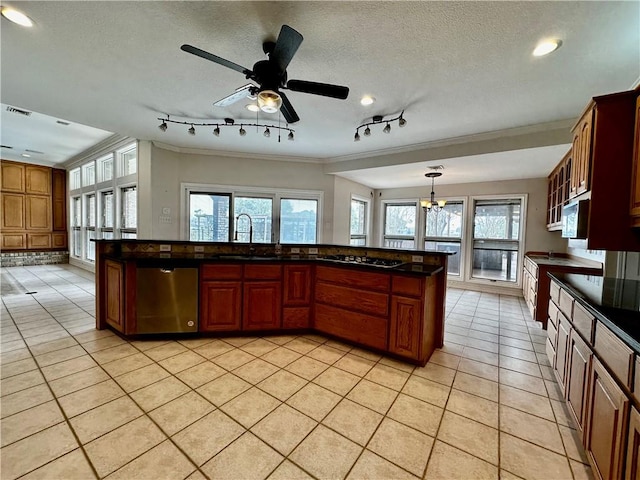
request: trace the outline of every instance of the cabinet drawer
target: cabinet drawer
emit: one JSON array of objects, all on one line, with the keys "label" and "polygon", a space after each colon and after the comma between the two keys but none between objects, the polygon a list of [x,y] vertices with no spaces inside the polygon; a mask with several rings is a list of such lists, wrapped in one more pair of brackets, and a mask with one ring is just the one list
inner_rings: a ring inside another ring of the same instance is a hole
[{"label": "cabinet drawer", "polygon": [[386,319],[363,314],[356,313],[339,308],[327,305],[317,304],[315,311],[314,329],[333,335],[378,349],[387,349],[387,337],[388,323]]},{"label": "cabinet drawer", "polygon": [[282,265],[272,264],[264,265],[262,264],[258,265],[248,264],[244,264],[244,278],[247,279],[258,279],[256,280],[267,279],[276,280],[281,279]]},{"label": "cabinet drawer", "polygon": [[389,294],[383,293],[366,291],[348,287],[320,282],[316,284],[315,300],[319,302],[365,313],[382,316],[387,316],[389,312]]},{"label": "cabinet drawer", "polygon": [[283,309],[283,313],[282,324],[283,328],[309,328],[310,324],[310,307],[288,307]]},{"label": "cabinet drawer", "polygon": [[388,292],[390,287],[390,274],[385,274],[365,271],[361,270],[356,273],[354,270],[361,267],[350,268],[346,267],[339,267],[317,266],[316,271],[316,279],[320,281],[370,290],[381,291]]},{"label": "cabinet drawer", "polygon": [[610,331],[603,323],[597,321],[596,326],[594,348],[596,352],[609,369],[617,378],[622,383],[631,389],[632,383],[631,375],[634,358],[633,351]]},{"label": "cabinet drawer", "polygon": [[559,314],[559,310],[556,304],[553,300],[551,300],[548,305],[548,315],[549,323],[552,323],[557,327],[558,318]]},{"label": "cabinet drawer", "polygon": [[201,280],[228,280],[232,279],[239,280],[242,276],[242,266],[237,264],[205,264],[201,266]]},{"label": "cabinet drawer", "polygon": [[566,290],[562,289],[560,291],[559,301],[558,305],[560,310],[564,313],[567,318],[572,318],[573,310],[574,299]]},{"label": "cabinet drawer", "polygon": [[554,350],[555,351],[557,343],[557,330],[554,324],[550,322],[547,325],[547,333],[548,339],[552,346]]},{"label": "cabinet drawer", "polygon": [[550,298],[557,304],[559,304],[560,291],[561,289],[559,285],[556,282],[552,281],[550,283]]},{"label": "cabinet drawer", "polygon": [[395,275],[392,278],[392,292],[395,294],[414,297],[421,298],[423,294],[423,283],[421,278]]},{"label": "cabinet drawer", "polygon": [[572,322],[575,329],[586,339],[589,344],[593,345],[593,337],[595,330],[595,317],[585,310],[578,302],[574,303]]}]

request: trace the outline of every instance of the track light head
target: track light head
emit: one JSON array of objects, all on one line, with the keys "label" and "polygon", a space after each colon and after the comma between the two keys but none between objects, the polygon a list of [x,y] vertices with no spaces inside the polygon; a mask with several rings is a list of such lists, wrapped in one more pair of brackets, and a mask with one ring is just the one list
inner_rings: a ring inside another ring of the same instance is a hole
[{"label": "track light head", "polygon": [[191,135],[195,135],[196,131],[195,133],[195,129],[193,125],[193,123],[189,129],[188,128],[188,133]]},{"label": "track light head", "polygon": [[220,137],[220,129],[218,125],[215,126],[217,127],[213,130],[213,134],[218,137],[219,135]]},{"label": "track light head", "polygon": [[364,129],[364,134],[365,136],[369,136],[371,135],[371,131],[369,127],[367,126],[365,130]]},{"label": "track light head", "polygon": [[167,132],[166,131],[168,127],[166,122],[164,121],[160,124],[158,128],[163,132]]},{"label": "track light head", "polygon": [[356,142],[360,141],[360,135],[358,130],[357,130],[354,137],[354,141]]},{"label": "track light head", "polygon": [[399,127],[404,127],[406,125],[407,121],[403,118],[402,114],[401,114],[399,119],[398,122]]},{"label": "track light head", "polygon": [[288,135],[288,140],[292,141],[294,140],[294,136],[293,131],[290,131]]},{"label": "track light head", "polygon": [[245,136],[246,134],[246,130],[244,129],[242,125],[241,126],[239,132],[240,136]]},{"label": "track light head", "polygon": [[270,129],[267,127],[264,131],[263,135],[266,137],[270,137]]}]

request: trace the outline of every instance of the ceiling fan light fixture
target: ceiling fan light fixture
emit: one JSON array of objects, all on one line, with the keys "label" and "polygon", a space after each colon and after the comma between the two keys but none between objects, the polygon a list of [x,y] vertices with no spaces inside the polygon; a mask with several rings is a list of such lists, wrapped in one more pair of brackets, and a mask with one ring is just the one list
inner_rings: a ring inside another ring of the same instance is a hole
[{"label": "ceiling fan light fixture", "polygon": [[12,8],[5,7],[1,9],[1,14],[10,21],[24,27],[33,27],[33,22],[28,16],[21,12]]},{"label": "ceiling fan light fixture", "polygon": [[188,128],[188,133],[191,135],[195,135],[196,131],[195,133],[195,129],[193,125],[193,123],[189,129]]},{"label": "ceiling fan light fixture", "polygon": [[547,55],[555,51],[562,45],[562,41],[558,39],[553,39],[549,40],[545,40],[540,42],[535,48],[532,54],[536,57],[539,57]]},{"label": "ceiling fan light fixture", "polygon": [[272,90],[263,90],[258,93],[258,97],[257,99],[260,110],[266,113],[276,113],[280,108],[282,104],[282,99],[280,95],[276,92]]}]

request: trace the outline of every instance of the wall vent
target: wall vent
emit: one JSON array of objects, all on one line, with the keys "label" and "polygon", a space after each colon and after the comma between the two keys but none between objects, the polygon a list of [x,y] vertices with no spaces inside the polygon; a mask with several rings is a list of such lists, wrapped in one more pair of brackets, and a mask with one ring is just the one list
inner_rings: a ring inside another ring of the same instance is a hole
[{"label": "wall vent", "polygon": [[30,116],[32,112],[20,109],[14,107],[8,106],[7,109],[8,112],[13,113],[19,114],[25,116]]},{"label": "wall vent", "polygon": [[57,120],[56,123],[58,123],[58,124],[67,126],[71,124],[70,123],[65,121],[59,120]]},{"label": "wall vent", "polygon": [[4,145],[0,145],[0,148],[9,149],[13,149],[13,147],[12,146]]},{"label": "wall vent", "polygon": [[25,153],[26,152],[37,154],[44,154],[44,152],[34,150],[30,149],[25,149]]}]

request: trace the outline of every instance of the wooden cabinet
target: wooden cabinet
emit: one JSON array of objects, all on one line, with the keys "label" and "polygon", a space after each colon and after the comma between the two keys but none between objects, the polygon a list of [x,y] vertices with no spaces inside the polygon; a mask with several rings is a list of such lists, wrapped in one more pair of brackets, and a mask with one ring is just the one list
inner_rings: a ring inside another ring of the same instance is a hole
[{"label": "wooden cabinet", "polygon": [[274,330],[280,328],[281,322],[281,285],[280,281],[266,281],[257,281],[245,282],[243,286],[243,307],[242,326],[243,330]]},{"label": "wooden cabinet", "polygon": [[2,191],[8,192],[25,193],[25,166],[24,164],[2,161],[1,168],[0,187]]},{"label": "wooden cabinet", "polygon": [[636,99],[635,114],[634,141],[633,152],[632,178],[631,195],[631,205],[630,209],[631,221],[633,226],[640,226],[640,96]]},{"label": "wooden cabinet", "polygon": [[640,480],[640,414],[636,408],[632,406],[629,418],[628,438],[627,442],[625,478],[625,480]]},{"label": "wooden cabinet", "polygon": [[241,283],[238,279],[237,281],[205,281],[201,282],[200,295],[200,312],[199,331],[219,331],[240,330],[241,326],[241,318],[242,306],[241,302],[242,294],[242,287]]},{"label": "wooden cabinet", "polygon": [[569,322],[562,313],[559,316],[557,328],[557,340],[555,362],[553,369],[559,386],[564,395],[565,394],[567,357],[569,346],[569,338],[571,327]]},{"label": "wooden cabinet", "polygon": [[608,480],[614,480],[622,477],[624,453],[627,447],[626,436],[629,401],[627,397],[597,358],[594,358],[589,382],[588,409],[586,413],[586,428],[584,440],[586,453],[593,468],[594,476],[599,479]]},{"label": "wooden cabinet", "polygon": [[200,271],[200,304],[199,331],[232,331],[241,329],[242,309],[242,266],[237,264],[202,264]]},{"label": "wooden cabinet", "polygon": [[311,265],[285,265],[283,272],[283,301],[282,324],[282,328],[309,328],[311,325],[311,303],[312,289],[311,285],[312,279],[312,269]]},{"label": "wooden cabinet", "polygon": [[58,169],[6,161],[0,163],[2,174],[0,184],[2,188],[1,197],[1,247],[6,250],[61,250],[67,248],[66,193],[66,171]]},{"label": "wooden cabinet", "polygon": [[389,351],[400,355],[418,359],[421,335],[421,312],[422,302],[418,299],[393,295],[391,301],[391,321],[389,339]]},{"label": "wooden cabinet", "polygon": [[573,129],[572,152],[573,161],[572,170],[570,176],[570,197],[574,197],[589,190],[590,184],[592,141],[592,129],[594,114],[594,106],[590,106],[583,115]]},{"label": "wooden cabinet", "polygon": [[125,286],[124,265],[114,261],[108,260],[105,262],[106,290],[106,322],[120,332],[124,333],[125,327]]},{"label": "wooden cabinet", "polygon": [[[538,321],[538,313],[542,313],[542,315],[546,316],[546,309],[543,308],[542,312],[538,312],[538,267],[529,257],[525,256],[524,260],[523,275],[523,296],[533,319]],[[547,322],[542,322],[544,326]],[[542,281],[547,280],[543,278]]]},{"label": "wooden cabinet", "polygon": [[547,231],[556,231],[562,229],[562,207],[566,201],[570,198],[570,191],[572,164],[572,150],[570,149],[565,156],[548,177],[547,225]]},{"label": "wooden cabinet", "polygon": [[565,393],[568,407],[580,432],[583,432],[585,421],[587,390],[591,364],[591,360],[593,355],[589,347],[583,340],[575,329],[571,329],[569,337],[568,350],[568,361],[567,368],[566,389]]}]

